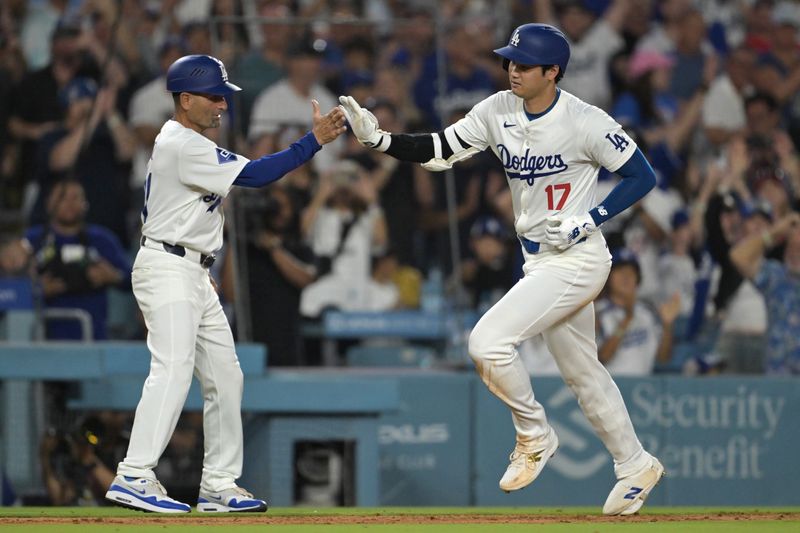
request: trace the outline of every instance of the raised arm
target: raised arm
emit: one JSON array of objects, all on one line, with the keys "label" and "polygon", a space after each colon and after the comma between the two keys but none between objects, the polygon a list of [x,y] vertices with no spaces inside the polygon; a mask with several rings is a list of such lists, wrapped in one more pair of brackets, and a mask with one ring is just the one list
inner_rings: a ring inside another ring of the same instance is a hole
[{"label": "raised arm", "polygon": [[245,187],[261,187],[279,179],[291,171],[308,161],[321,149],[322,145],[329,143],[346,131],[344,124],[344,113],[338,106],[324,115],[320,114],[319,102],[312,100],[313,118],[313,125],[311,131],[283,151],[267,155],[255,160],[251,161],[244,166],[233,184]]},{"label": "raised arm", "polygon": [[791,212],[779,220],[769,229],[758,235],[751,236],[742,240],[730,250],[730,258],[732,262],[742,275],[750,279],[756,276],[761,268],[764,252],[785,237],[786,233],[794,226],[800,224],[800,212]]},{"label": "raised arm", "polygon": [[451,127],[439,132],[422,134],[401,134],[391,133],[380,129],[377,119],[371,112],[364,108],[351,96],[339,96],[340,103],[354,135],[361,144],[387,154],[399,160],[417,162],[430,171],[441,171],[449,169],[457,162],[468,158],[480,151],[464,142]]}]

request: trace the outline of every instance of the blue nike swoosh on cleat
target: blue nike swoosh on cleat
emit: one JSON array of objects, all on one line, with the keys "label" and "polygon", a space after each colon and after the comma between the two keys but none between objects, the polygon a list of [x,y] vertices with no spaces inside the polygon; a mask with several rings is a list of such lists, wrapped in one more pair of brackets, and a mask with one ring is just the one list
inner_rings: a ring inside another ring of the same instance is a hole
[{"label": "blue nike swoosh on cleat", "polygon": [[503,125],[505,129],[506,128],[509,128],[517,125],[513,123],[508,123],[504,121]]}]

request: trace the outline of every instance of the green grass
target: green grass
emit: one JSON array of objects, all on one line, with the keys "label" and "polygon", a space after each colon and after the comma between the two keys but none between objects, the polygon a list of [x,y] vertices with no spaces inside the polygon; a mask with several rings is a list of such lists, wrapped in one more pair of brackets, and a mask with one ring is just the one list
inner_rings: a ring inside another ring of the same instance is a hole
[{"label": "green grass", "polygon": [[[773,532],[796,531],[800,528],[800,507],[760,507],[712,508],[690,507],[648,507],[641,515],[655,519],[665,515],[677,516],[728,513],[793,513],[792,519],[775,519],[708,521],[649,521],[626,522],[622,519],[614,522],[603,522],[598,508],[507,508],[495,507],[473,508],[276,508],[263,515],[249,515],[248,518],[257,518],[259,523],[235,523],[242,515],[188,515],[170,516],[140,513],[112,507],[80,508],[13,507],[0,509],[0,531],[4,533],[77,532],[100,533],[161,533],[199,531],[205,533],[228,531],[236,533],[304,533],[350,533],[354,532],[379,533],[421,532],[426,533],[486,532],[513,533],[550,532],[659,532],[691,533],[720,532]],[[277,524],[271,521],[283,517],[331,517],[335,520],[345,516],[377,517],[399,515],[440,517],[435,523],[357,524]],[[469,515],[491,517],[524,515],[534,519],[538,516],[555,516],[571,522],[538,524],[523,523],[447,524],[447,515]],[[34,522],[52,518],[58,519],[59,523],[45,524]],[[131,520],[131,524],[103,520]],[[19,522],[20,518],[29,518],[32,523]],[[199,517],[205,520],[202,524],[196,522]]]}]

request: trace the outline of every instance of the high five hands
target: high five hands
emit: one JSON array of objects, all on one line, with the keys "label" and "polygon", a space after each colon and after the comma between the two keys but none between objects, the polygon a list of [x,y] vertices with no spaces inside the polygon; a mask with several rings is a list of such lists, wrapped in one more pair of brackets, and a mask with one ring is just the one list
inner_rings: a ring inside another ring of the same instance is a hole
[{"label": "high five hands", "polygon": [[311,100],[313,112],[312,118],[313,122],[312,131],[318,143],[322,145],[329,143],[346,131],[344,111],[338,106],[335,107],[325,115],[320,114],[320,106],[317,100]]}]

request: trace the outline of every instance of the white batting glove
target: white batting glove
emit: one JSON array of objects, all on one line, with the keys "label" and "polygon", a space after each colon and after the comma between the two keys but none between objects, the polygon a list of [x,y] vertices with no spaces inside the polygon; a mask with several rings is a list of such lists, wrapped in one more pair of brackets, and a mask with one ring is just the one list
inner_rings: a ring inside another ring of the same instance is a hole
[{"label": "white batting glove", "polygon": [[391,140],[390,134],[384,131],[379,129],[378,121],[374,115],[368,110],[360,106],[356,100],[351,96],[340,96],[339,101],[352,130],[359,143],[365,146],[376,149],[380,151],[385,151],[388,147]]},{"label": "white batting glove", "polygon": [[545,242],[563,251],[590,235],[597,231],[597,227],[594,222],[590,214],[586,213],[585,215],[562,218],[557,216],[546,218]]}]

